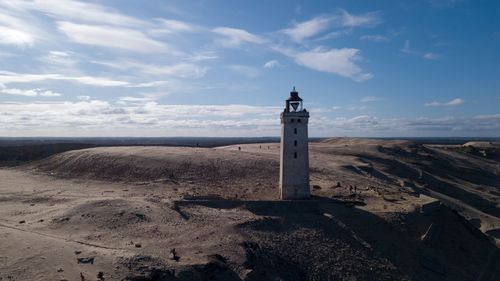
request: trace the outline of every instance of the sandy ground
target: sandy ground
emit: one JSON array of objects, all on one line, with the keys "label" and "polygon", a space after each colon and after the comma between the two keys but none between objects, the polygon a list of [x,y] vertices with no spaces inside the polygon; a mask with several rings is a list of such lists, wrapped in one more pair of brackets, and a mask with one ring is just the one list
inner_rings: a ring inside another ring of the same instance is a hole
[{"label": "sandy ground", "polygon": [[[496,280],[500,273],[500,255],[493,243],[499,234],[498,203],[498,162],[436,148],[395,141],[335,139],[310,145],[312,201],[276,201],[279,163],[279,148],[277,144],[253,144],[222,147],[216,149],[160,147],[111,147],[70,151],[21,167],[0,169],[0,280]],[[430,213],[420,214],[420,207],[432,200],[418,195],[425,194],[441,199],[445,205]]]}]

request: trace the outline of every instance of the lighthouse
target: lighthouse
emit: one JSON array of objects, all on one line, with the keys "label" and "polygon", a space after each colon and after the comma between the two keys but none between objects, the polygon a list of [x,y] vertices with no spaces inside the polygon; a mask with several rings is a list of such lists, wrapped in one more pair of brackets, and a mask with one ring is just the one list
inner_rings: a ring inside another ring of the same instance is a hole
[{"label": "lighthouse", "polygon": [[308,128],[309,112],[303,108],[303,101],[294,87],[285,103],[285,108],[281,115],[281,136],[280,159],[280,180],[279,184],[280,192],[280,197],[282,200],[305,199],[310,197],[309,176],[308,132]]}]

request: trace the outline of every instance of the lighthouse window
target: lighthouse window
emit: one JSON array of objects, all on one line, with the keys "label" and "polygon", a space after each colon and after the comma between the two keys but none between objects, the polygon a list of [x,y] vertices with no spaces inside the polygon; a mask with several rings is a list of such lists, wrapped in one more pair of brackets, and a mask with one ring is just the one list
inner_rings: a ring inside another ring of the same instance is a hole
[{"label": "lighthouse window", "polygon": [[297,146],[297,140],[294,140],[294,146]]},{"label": "lighthouse window", "polygon": [[294,128],[294,134],[297,134],[297,128]]},{"label": "lighthouse window", "polygon": [[293,122],[295,121],[292,117],[291,122],[291,123],[295,123]]},{"label": "lighthouse window", "polygon": [[297,122],[300,123],[301,123],[301,119],[297,119]]},{"label": "lighthouse window", "polygon": [[294,158],[297,158],[297,152],[294,152]]}]

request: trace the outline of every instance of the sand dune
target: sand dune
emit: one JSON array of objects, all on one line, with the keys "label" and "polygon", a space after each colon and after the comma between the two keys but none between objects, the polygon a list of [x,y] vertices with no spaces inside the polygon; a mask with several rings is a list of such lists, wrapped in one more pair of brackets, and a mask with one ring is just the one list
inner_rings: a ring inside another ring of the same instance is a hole
[{"label": "sand dune", "polygon": [[[452,148],[422,145],[406,141],[351,139],[328,139],[310,145],[312,201],[277,201],[279,143],[234,145],[216,148],[146,147],[113,147],[84,149],[65,152],[16,168],[0,168],[0,278],[7,280],[163,280],[495,280],[500,273],[500,256],[494,243],[499,231],[499,162]],[[441,199],[445,206],[424,215],[418,210],[429,200],[418,195],[425,194]]]}]

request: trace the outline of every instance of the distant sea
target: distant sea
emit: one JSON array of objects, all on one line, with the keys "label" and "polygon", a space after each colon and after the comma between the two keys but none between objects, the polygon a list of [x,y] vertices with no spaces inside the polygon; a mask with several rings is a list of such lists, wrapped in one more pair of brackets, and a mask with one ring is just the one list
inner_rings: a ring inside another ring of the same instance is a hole
[{"label": "distant sea", "polygon": [[82,138],[68,137],[0,137],[0,147],[11,146],[26,146],[37,145],[60,144],[87,144],[93,146],[154,146],[158,145],[163,146],[177,146],[200,147],[212,147],[243,143],[280,142],[280,137],[86,137]]},{"label": "distant sea", "polygon": [[[11,146],[41,145],[54,144],[87,144],[93,146],[125,146],[144,145],[148,146],[152,145],[171,146],[206,147],[212,147],[242,143],[258,143],[267,142],[276,143],[280,141],[280,137],[82,137],[78,138],[72,137],[0,137],[0,147]],[[500,141],[500,137],[487,138],[473,137],[396,137],[386,138],[374,137],[371,139],[404,140],[410,140],[418,143],[435,144],[455,144],[459,145],[471,141]],[[325,138],[310,138],[310,141],[317,141]]]}]

